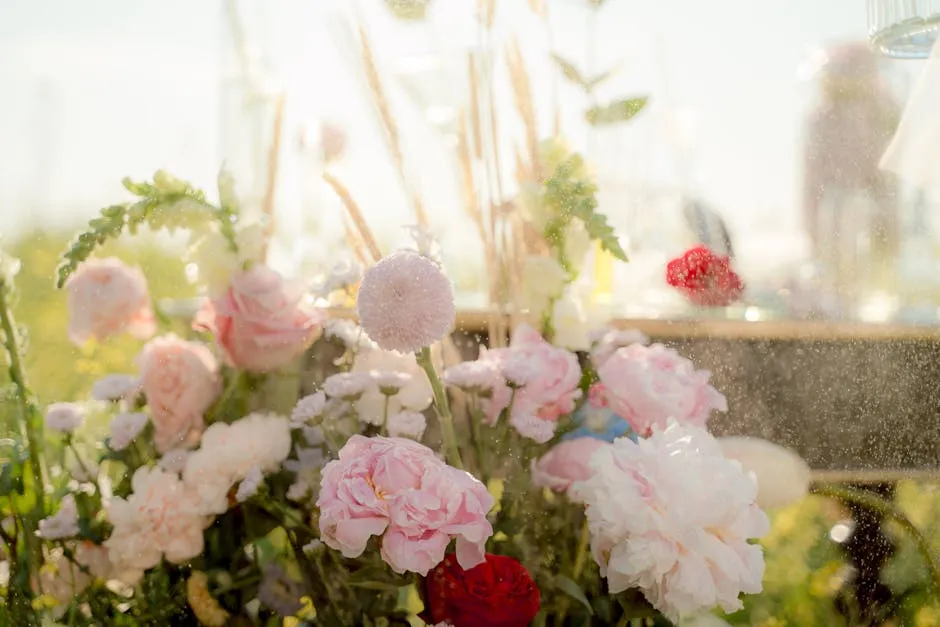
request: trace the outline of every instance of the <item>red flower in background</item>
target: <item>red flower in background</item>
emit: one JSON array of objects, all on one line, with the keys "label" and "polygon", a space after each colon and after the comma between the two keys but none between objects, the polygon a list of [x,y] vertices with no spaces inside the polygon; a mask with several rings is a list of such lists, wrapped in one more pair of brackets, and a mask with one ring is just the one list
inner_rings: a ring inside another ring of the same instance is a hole
[{"label": "red flower in background", "polygon": [[729,257],[716,255],[708,248],[700,245],[685,252],[681,257],[674,259],[667,264],[666,274],[667,282],[678,289],[695,305],[710,307],[721,307],[728,306],[739,298],[743,292],[744,286],[740,278],[731,268]]},{"label": "red flower in background", "polygon": [[450,554],[425,578],[425,601],[431,624],[447,621],[455,627],[525,627],[532,621],[539,609],[539,590],[527,571],[517,560],[504,556],[486,554],[484,563],[469,570],[463,570],[457,562],[454,554]]}]

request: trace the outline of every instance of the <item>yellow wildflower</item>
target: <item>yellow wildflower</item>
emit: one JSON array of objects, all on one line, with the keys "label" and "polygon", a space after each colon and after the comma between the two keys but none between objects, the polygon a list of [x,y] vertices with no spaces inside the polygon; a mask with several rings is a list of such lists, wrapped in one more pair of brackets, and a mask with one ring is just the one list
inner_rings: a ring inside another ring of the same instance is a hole
[{"label": "yellow wildflower", "polygon": [[208,576],[203,572],[195,570],[187,581],[187,600],[198,621],[206,627],[224,627],[230,616],[210,594],[208,588]]}]

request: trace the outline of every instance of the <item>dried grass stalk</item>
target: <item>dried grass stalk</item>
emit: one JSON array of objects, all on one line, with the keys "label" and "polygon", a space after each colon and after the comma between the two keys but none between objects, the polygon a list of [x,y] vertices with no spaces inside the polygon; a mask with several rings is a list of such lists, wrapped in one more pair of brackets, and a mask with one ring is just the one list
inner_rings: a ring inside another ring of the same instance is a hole
[{"label": "dried grass stalk", "polygon": [[507,66],[509,70],[515,105],[524,125],[530,165],[533,175],[537,178],[540,174],[538,134],[530,80],[517,39],[513,38],[507,48],[506,54]]},{"label": "dried grass stalk", "polygon": [[469,94],[470,102],[470,126],[472,131],[473,143],[473,153],[476,159],[482,159],[482,138],[480,101],[477,68],[474,53],[469,53],[468,58]]},{"label": "dried grass stalk", "polygon": [[345,238],[348,246],[352,251],[358,263],[363,267],[370,266],[368,253],[360,237],[356,233],[353,228],[348,217],[344,217],[343,222]]},{"label": "dried grass stalk", "polygon": [[376,240],[371,230],[366,222],[362,212],[345,186],[337,179],[328,172],[324,172],[322,176],[325,182],[333,189],[344,205],[355,229],[371,256],[374,262],[378,262],[382,256]]},{"label": "dried grass stalk", "polygon": [[399,130],[393,115],[380,78],[378,68],[364,28],[361,24],[359,28],[360,40],[360,47],[368,88],[382,125],[390,152],[396,169],[407,194],[414,207],[418,224],[425,228],[428,224],[428,219],[422,201],[417,193],[411,187],[407,177]]},{"label": "dried grass stalk", "polygon": [[478,0],[477,7],[478,18],[488,31],[492,29],[495,22],[496,8],[496,4],[495,0]]},{"label": "dried grass stalk", "polygon": [[276,215],[274,202],[276,193],[277,178],[279,167],[279,159],[283,130],[283,124],[286,101],[286,94],[281,93],[276,104],[273,127],[272,140],[268,151],[266,188],[262,204],[262,214],[266,222],[264,232],[264,239],[261,254],[261,260],[266,259],[271,239],[273,238],[276,228]]}]

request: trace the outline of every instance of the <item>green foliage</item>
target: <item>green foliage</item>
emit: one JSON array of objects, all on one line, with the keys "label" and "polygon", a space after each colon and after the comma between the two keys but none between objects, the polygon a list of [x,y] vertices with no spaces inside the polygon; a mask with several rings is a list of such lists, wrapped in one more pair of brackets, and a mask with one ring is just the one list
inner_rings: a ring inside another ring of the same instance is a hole
[{"label": "green foliage", "polygon": [[595,106],[589,109],[585,114],[586,121],[593,126],[600,126],[613,124],[629,120],[637,115],[644,109],[648,102],[648,97],[644,96],[618,100],[602,105]]}]

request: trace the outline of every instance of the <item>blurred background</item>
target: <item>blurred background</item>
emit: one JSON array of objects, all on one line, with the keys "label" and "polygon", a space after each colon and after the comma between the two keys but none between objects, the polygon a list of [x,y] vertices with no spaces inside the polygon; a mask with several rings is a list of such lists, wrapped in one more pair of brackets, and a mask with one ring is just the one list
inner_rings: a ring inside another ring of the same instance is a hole
[{"label": "blurred background", "polygon": [[[222,163],[234,171],[248,211],[260,215],[273,206],[272,266],[311,283],[349,254],[342,202],[323,178],[324,171],[341,181],[362,209],[384,252],[409,240],[402,226],[416,223],[415,200],[419,196],[464,308],[487,305],[483,252],[464,204],[459,150],[468,104],[483,98],[493,103],[484,144],[505,154],[501,168],[486,175],[501,182],[500,202],[520,193],[513,156],[527,140],[515,88],[521,78],[504,62],[507,46],[518,44],[540,138],[557,136],[586,155],[598,180],[600,207],[617,230],[632,262],[618,265],[596,254],[584,272],[594,304],[622,317],[675,318],[708,316],[747,320],[833,320],[930,326],[938,322],[940,230],[937,190],[900,181],[877,167],[925,61],[879,57],[868,50],[869,17],[862,0],[657,0],[496,0],[494,16],[477,0],[138,0],[5,0],[0,3],[0,226],[4,247],[23,260],[18,311],[30,330],[33,383],[43,403],[76,396],[104,373],[129,371],[138,345],[130,340],[76,350],[66,340],[64,298],[51,287],[55,264],[68,239],[103,207],[126,199],[120,178],[146,179],[161,167],[210,191]],[[745,610],[727,618],[735,625],[846,625],[831,602],[850,576],[834,535],[846,513],[826,500],[812,498],[774,514],[764,595],[748,597]],[[715,312],[691,309],[663,280],[664,263],[699,241],[728,254],[749,287],[742,304]],[[106,250],[144,268],[155,298],[195,296],[183,258],[187,238],[142,236]],[[940,625],[940,606],[930,603],[923,564],[900,535],[885,577],[898,599],[896,625]],[[901,482],[896,501],[933,542],[940,541],[940,499],[932,482]],[[617,105],[642,97],[649,101],[636,116]],[[384,96],[377,102],[369,68],[381,81]],[[394,120],[398,151],[388,142],[388,119]],[[360,34],[367,34],[371,56],[364,59]],[[74,356],[74,367],[62,368],[62,356]]]}]

